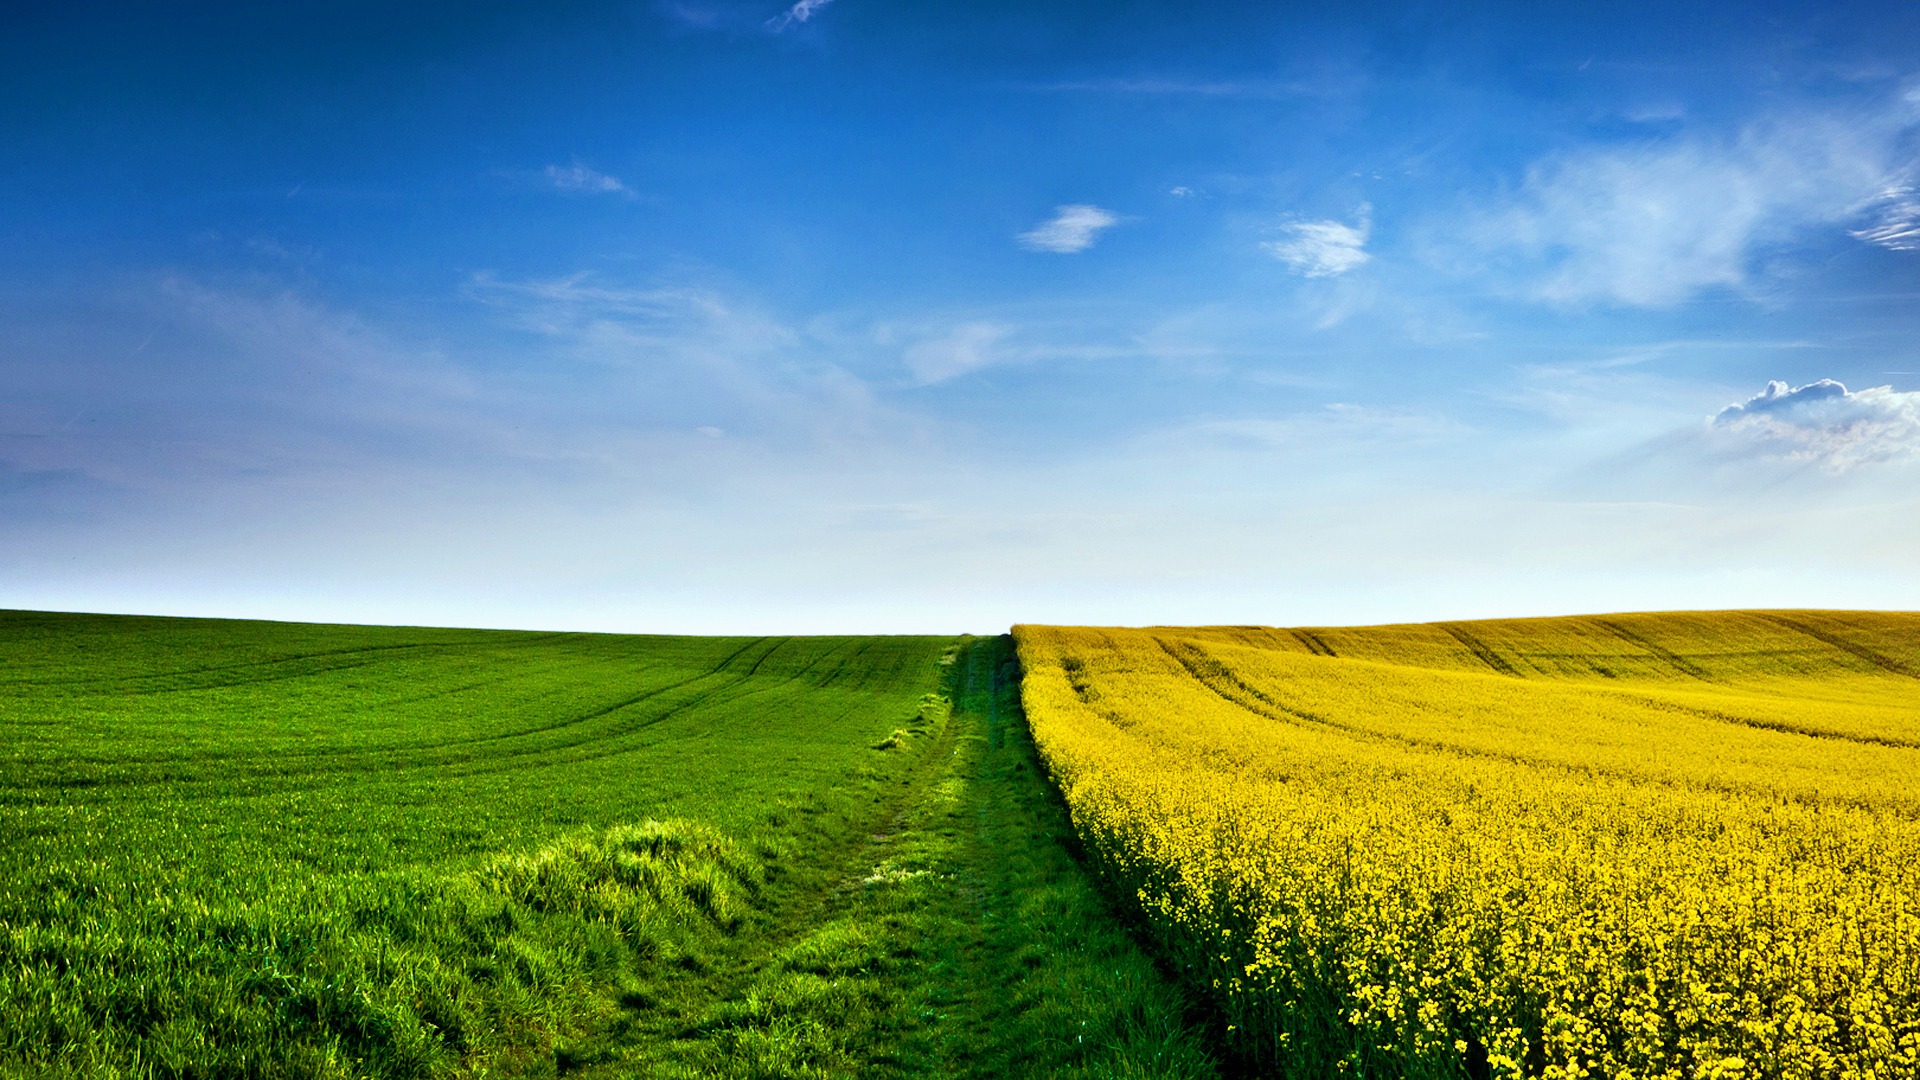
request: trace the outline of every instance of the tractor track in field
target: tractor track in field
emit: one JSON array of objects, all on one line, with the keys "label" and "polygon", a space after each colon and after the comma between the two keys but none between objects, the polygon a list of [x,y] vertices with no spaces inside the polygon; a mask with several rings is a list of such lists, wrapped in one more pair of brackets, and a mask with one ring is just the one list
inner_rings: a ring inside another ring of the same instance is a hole
[{"label": "tractor track in field", "polygon": [[[611,1058],[574,1074],[586,1080],[609,1080],[637,1075],[635,1070],[666,1067],[669,1059],[691,1053],[708,1033],[702,1019],[723,1003],[742,999],[777,966],[780,955],[832,920],[871,868],[878,864],[941,774],[954,742],[954,723],[951,718],[921,747],[903,779],[887,787],[888,798],[845,831],[846,840],[812,862],[803,874],[819,884],[808,890],[774,900],[762,913],[766,929],[738,946],[729,962],[706,974],[706,984],[665,1014],[629,1016],[630,1028],[607,1054]],[[855,658],[837,649],[842,660],[819,686],[829,685]],[[865,643],[854,654],[866,651]]]},{"label": "tractor track in field", "polygon": [[1920,672],[1902,662],[1800,620],[1768,612],[1754,612],[1756,617],[1811,638],[1853,656],[1887,672],[1909,678],[1920,679]]},{"label": "tractor track in field", "polygon": [[[730,700],[729,693],[746,686],[745,696],[771,692],[799,681],[797,672],[769,686],[753,686],[766,659],[791,638],[782,638],[758,656],[745,672],[729,671],[738,660],[771,639],[761,638],[748,642],[698,675],[646,691],[555,723],[529,729],[402,747],[331,747],[269,752],[244,758],[225,755],[106,759],[66,756],[55,762],[17,761],[24,773],[36,764],[59,771],[57,776],[12,783],[0,796],[0,803],[41,802],[34,794],[76,789],[135,789],[158,785],[197,787],[228,784],[237,779],[263,781],[273,790],[306,787],[377,762],[383,771],[406,770],[414,773],[408,780],[489,774],[506,770],[599,760],[644,749],[644,745],[611,745],[715,702]],[[726,681],[679,700],[662,711],[562,741],[522,747],[502,746],[512,741],[572,730],[721,676]],[[170,766],[199,766],[192,771],[78,775],[73,765],[104,765],[163,770]],[[820,657],[842,656],[841,667],[852,661],[844,646]]]},{"label": "tractor track in field", "polygon": [[[435,655],[447,650],[471,650],[472,643],[452,641],[444,642],[411,642],[316,651],[234,664],[214,665],[126,676],[108,676],[71,679],[45,679],[29,678],[0,680],[0,688],[97,687],[104,693],[141,693],[146,694],[186,692],[262,684],[359,667],[375,662],[382,653],[407,652]],[[157,685],[143,690],[140,684],[162,684],[197,675],[235,673],[317,661],[312,667],[290,672],[273,672],[258,678],[213,680],[185,685]],[[511,642],[491,643],[490,649],[519,648],[570,636],[562,632],[517,638]],[[325,663],[333,658],[353,658],[348,663]]]},{"label": "tractor track in field", "polygon": [[[421,782],[439,778],[464,777],[546,765],[591,761],[645,749],[641,746],[604,746],[641,732],[719,698],[725,690],[748,681],[740,674],[723,686],[691,697],[641,721],[563,743],[492,750],[484,756],[417,756],[412,759],[384,748],[314,752],[293,767],[279,764],[242,765],[233,757],[187,759],[194,764],[213,767],[213,771],[188,774],[165,773],[130,776],[96,775],[77,778],[66,772],[63,777],[31,786],[19,785],[0,797],[0,803],[39,802],[31,793],[77,789],[137,789],[162,785],[186,788],[175,793],[190,799],[195,788],[204,788],[209,796],[231,795],[224,787],[238,780],[263,782],[257,793],[327,786],[332,778],[378,765],[382,773],[406,772],[405,782]],[[632,705],[628,704],[597,710],[587,720],[610,715]],[[708,673],[676,687],[680,688],[715,676]],[[278,762],[295,755],[262,755]],[[566,753],[586,747],[597,747],[597,752]]]},{"label": "tractor track in field", "polygon": [[[707,670],[672,683],[657,686],[574,717],[548,724],[511,731],[425,742],[363,746],[300,747],[265,751],[252,757],[271,757],[278,760],[344,755],[379,756],[385,760],[410,753],[426,753],[443,748],[480,745],[549,733],[577,726],[720,674],[745,652],[766,639],[762,638],[748,643]],[[59,760],[64,763],[98,764],[163,765],[185,762],[236,762],[247,758],[230,755],[115,756],[107,757],[64,755]]]},{"label": "tractor track in field", "polygon": [[1477,636],[1458,624],[1450,623],[1436,623],[1438,628],[1452,637],[1489,668],[1502,675],[1518,678],[1525,677],[1512,663]]},{"label": "tractor track in field", "polygon": [[1318,634],[1306,629],[1295,628],[1288,631],[1298,642],[1314,655],[1332,658],[1338,655],[1332,647]]},{"label": "tractor track in field", "polygon": [[1728,725],[1777,734],[1791,735],[1863,745],[1912,750],[1920,749],[1920,739],[1915,739],[1844,732],[1753,717],[1744,717],[1708,708],[1641,695],[1630,690],[1615,690],[1610,692],[1651,709],[1677,713]]},{"label": "tractor track in field", "polygon": [[1705,682],[1719,682],[1697,664],[1635,632],[1615,620],[1596,618],[1592,622],[1612,635],[1638,647],[1682,674]]},{"label": "tractor track in field", "polygon": [[[1752,787],[1736,783],[1718,783],[1653,775],[1635,770],[1589,763],[1579,764],[1530,755],[1461,745],[1429,738],[1350,725],[1289,705],[1246,681],[1194,642],[1180,642],[1185,654],[1169,642],[1156,636],[1153,640],[1201,685],[1237,708],[1264,719],[1304,726],[1318,726],[1358,740],[1392,743],[1431,753],[1495,761],[1528,768],[1602,777],[1687,790],[1712,791],[1738,795],[1752,794]],[[1610,693],[1649,707],[1694,715],[1717,722],[1775,734],[1862,745],[1878,745],[1901,750],[1920,749],[1917,743],[1768,725],[1615,690]],[[1852,806],[1848,799],[1836,798],[1829,801]]]}]

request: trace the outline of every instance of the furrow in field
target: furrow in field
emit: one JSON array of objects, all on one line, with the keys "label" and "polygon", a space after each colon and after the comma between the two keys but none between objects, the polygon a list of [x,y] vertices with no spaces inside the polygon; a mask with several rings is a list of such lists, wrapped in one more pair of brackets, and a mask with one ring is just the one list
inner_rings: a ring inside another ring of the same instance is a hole
[{"label": "furrow in field", "polygon": [[[325,673],[363,665],[382,655],[396,653],[433,654],[468,646],[463,642],[413,642],[316,651],[234,664],[212,665],[154,672],[133,676],[87,677],[56,679],[40,678],[0,679],[0,688],[101,687],[115,693],[160,693],[243,686]],[[258,672],[257,677],[191,681],[194,676],[223,675]],[[278,670],[295,665],[292,671]]]},{"label": "furrow in field", "polygon": [[[1562,762],[1510,752],[1465,746],[1455,743],[1345,723],[1288,704],[1242,680],[1195,645],[1187,645],[1188,656],[1165,641],[1156,639],[1157,643],[1206,689],[1238,708],[1263,719],[1297,725],[1306,724],[1357,740],[1390,743],[1413,750],[1444,756],[1481,759],[1527,768],[1548,768],[1580,775],[1608,776],[1618,779],[1642,779],[1638,773]],[[1233,756],[1228,750],[1222,756]]]},{"label": "furrow in field", "polygon": [[1439,628],[1457,640],[1482,662],[1494,671],[1507,676],[1521,677],[1521,673],[1502,656],[1491,648],[1481,639],[1458,624],[1437,624]]},{"label": "furrow in field", "polygon": [[[1896,736],[1859,738],[1829,728],[1804,731],[1732,715],[1698,716],[1741,733],[1708,752],[1692,746],[1688,757],[1677,757],[1650,743],[1646,749],[1621,749],[1622,741],[1663,729],[1675,740],[1696,729],[1675,714],[1692,716],[1687,707],[1639,693],[1570,683],[1495,681],[1474,709],[1434,708],[1435,702],[1471,700],[1478,674],[1439,671],[1417,678],[1387,669],[1375,677],[1377,688],[1364,709],[1339,703],[1340,684],[1325,686],[1267,671],[1240,670],[1197,644],[1155,635],[1152,641],[1195,681],[1222,700],[1265,720],[1312,725],[1350,739],[1383,741],[1427,753],[1479,759],[1568,774],[1740,795],[1764,794],[1805,802],[1873,807],[1920,817],[1920,797],[1887,797],[1888,778],[1905,774],[1920,744]],[[1808,767],[1803,739],[1824,742],[1856,763],[1837,776],[1823,767]],[[1571,738],[1542,720],[1584,714],[1589,733]],[[1234,755],[1227,747],[1215,747],[1208,755]]]},{"label": "furrow in field", "polygon": [[781,638],[773,643],[767,650],[755,659],[747,673],[747,677],[751,678],[757,675],[760,669],[769,658],[783,646],[790,642],[792,638]]},{"label": "furrow in field", "polygon": [[1904,749],[1920,749],[1920,737],[1841,730],[1803,722],[1731,712],[1723,709],[1703,707],[1665,699],[1653,693],[1622,690],[1617,692],[1646,708],[1675,712],[1721,724],[1775,733],[1870,746]]},{"label": "furrow in field", "polygon": [[[316,746],[299,744],[266,747],[245,756],[222,750],[147,755],[135,754],[68,754],[55,759],[62,766],[155,767],[194,763],[233,765],[248,761],[270,761],[278,765],[314,759],[345,758],[377,759],[386,763],[418,764],[448,750],[477,747],[516,739],[531,738],[573,728],[720,674],[718,670],[705,671],[548,723],[507,731],[402,743],[384,743],[373,746],[332,745]],[[549,690],[548,697],[567,693],[566,689]],[[20,759],[28,764],[36,764],[32,759]],[[354,768],[351,762],[340,767]],[[288,771],[276,768],[267,772]]]},{"label": "furrow in field", "polygon": [[1804,620],[1773,613],[1759,613],[1759,617],[1849,654],[1885,671],[1910,678],[1920,679],[1920,673],[1907,665],[1872,649],[1820,628]]},{"label": "furrow in field", "polygon": [[[408,743],[389,743],[376,746],[318,746],[300,745],[263,747],[256,755],[281,761],[338,755],[378,755],[391,758],[408,754],[430,754],[443,748],[465,746],[540,735],[577,726],[614,712],[722,673],[730,662],[756,644],[750,643],[708,669],[668,684],[651,688],[582,713],[548,723],[515,730]],[[86,765],[116,763],[124,766],[171,764],[191,760],[235,761],[233,754],[217,752],[209,755],[144,755],[120,753],[112,755],[63,754],[57,760],[63,763]],[[568,692],[564,687],[547,691],[549,696]]]},{"label": "furrow in field", "polygon": [[1329,657],[1334,657],[1338,655],[1332,647],[1328,645],[1322,637],[1310,631],[1303,629],[1294,629],[1289,632],[1312,654]]},{"label": "furrow in field", "polygon": [[[430,770],[436,774],[469,776],[510,769],[589,761],[636,749],[609,745],[676,716],[716,704],[727,690],[754,680],[753,672],[780,643],[773,643],[745,673],[729,671],[734,662],[769,640],[762,638],[745,644],[717,662],[713,669],[664,687],[653,688],[541,727],[409,746],[270,749],[249,757],[227,754],[196,758],[107,758],[70,755],[45,763],[16,758],[20,773],[0,787],[0,802],[38,802],[37,792],[92,788],[139,788],[149,786],[223,785],[239,780],[265,781],[277,788],[324,782],[324,776],[363,772],[376,765],[381,773]],[[678,692],[718,679],[724,681],[674,702],[661,712],[627,718],[595,730],[588,726]],[[550,736],[557,732],[573,733],[567,738],[530,745],[514,745],[515,741]],[[168,770],[167,766],[201,765],[192,771]],[[39,764],[39,783],[27,770]]]},{"label": "furrow in field", "polygon": [[1677,671],[1691,678],[1713,682],[1713,677],[1697,664],[1635,632],[1615,620],[1595,619],[1594,623],[1614,635],[1646,651]]}]

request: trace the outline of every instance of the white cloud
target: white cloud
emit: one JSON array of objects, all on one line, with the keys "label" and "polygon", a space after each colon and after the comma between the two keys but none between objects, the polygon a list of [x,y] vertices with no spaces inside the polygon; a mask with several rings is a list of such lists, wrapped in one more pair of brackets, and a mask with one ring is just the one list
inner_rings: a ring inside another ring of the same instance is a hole
[{"label": "white cloud", "polygon": [[1920,250],[1920,192],[1910,186],[1892,188],[1882,193],[1880,200],[1881,208],[1877,221],[1872,225],[1851,233],[1855,238],[1891,249],[1905,251]]},{"label": "white cloud", "polygon": [[1075,253],[1086,250],[1094,244],[1101,232],[1117,223],[1119,218],[1110,211],[1087,204],[1070,204],[1057,207],[1054,218],[1017,237],[1020,242],[1027,249],[1057,253]]},{"label": "white cloud", "polygon": [[570,193],[599,194],[630,194],[630,189],[620,180],[610,175],[599,172],[576,161],[569,166],[548,165],[544,171],[547,180],[557,190]]},{"label": "white cloud", "polygon": [[1098,364],[1131,361],[1188,359],[1177,344],[1155,339],[1155,332],[1125,325],[1124,317],[1034,320],[1030,308],[976,310],[961,319],[878,325],[871,329],[867,341],[888,348],[908,343],[901,356],[916,385],[927,386],[991,367]]},{"label": "white cloud", "polygon": [[1836,380],[1824,379],[1799,387],[1772,380],[1763,391],[1743,403],[1726,406],[1708,422],[1721,451],[1812,463],[1829,472],[1841,472],[1862,464],[1894,460],[1920,454],[1920,392],[1899,392],[1886,385],[1852,392]]},{"label": "white cloud", "polygon": [[1194,196],[1198,193],[1193,188],[1182,185],[1171,188],[1168,193],[1169,195],[1180,198],[1185,198]]},{"label": "white cloud", "polygon": [[829,5],[833,0],[799,0],[782,13],[766,21],[767,28],[775,32],[783,31],[794,25],[807,23],[822,9]]},{"label": "white cloud", "polygon": [[1267,251],[1306,277],[1329,277],[1344,274],[1371,260],[1364,248],[1370,234],[1370,207],[1362,206],[1353,225],[1331,220],[1295,223],[1284,227],[1286,238],[1262,244]]},{"label": "white cloud", "polygon": [[923,385],[941,382],[1001,362],[1001,345],[1012,329],[1004,325],[986,322],[976,322],[960,325],[944,336],[919,343],[908,349],[905,355],[906,364],[917,381]]},{"label": "white cloud", "polygon": [[1732,135],[1695,134],[1580,150],[1537,162],[1503,205],[1469,220],[1469,251],[1457,255],[1461,265],[1510,275],[1516,292],[1552,303],[1600,302],[1652,307],[1676,305],[1705,289],[1747,286],[1767,247],[1787,243],[1822,225],[1835,230],[1877,203],[1887,210],[1881,222],[1853,235],[1891,247],[1912,241],[1915,212],[1901,179],[1912,167],[1901,157],[1900,144],[1915,123],[1915,109],[1905,104],[1872,116],[1784,115],[1755,123]]}]

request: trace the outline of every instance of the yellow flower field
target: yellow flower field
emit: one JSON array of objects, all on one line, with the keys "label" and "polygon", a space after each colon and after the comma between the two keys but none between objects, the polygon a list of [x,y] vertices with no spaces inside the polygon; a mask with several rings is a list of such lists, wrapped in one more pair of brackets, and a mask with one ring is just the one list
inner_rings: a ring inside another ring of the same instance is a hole
[{"label": "yellow flower field", "polygon": [[1266,1075],[1883,1078],[1920,1076],[1920,614],[1759,611],[1630,615],[1312,630],[1017,628],[1025,710],[1093,861],[1140,908],[1166,952],[1223,1009],[1234,1050]]}]

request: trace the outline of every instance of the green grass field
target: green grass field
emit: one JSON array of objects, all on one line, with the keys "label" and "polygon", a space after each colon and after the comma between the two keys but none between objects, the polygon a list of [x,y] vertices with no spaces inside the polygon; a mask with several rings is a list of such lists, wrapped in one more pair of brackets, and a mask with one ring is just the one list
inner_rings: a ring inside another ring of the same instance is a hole
[{"label": "green grass field", "polygon": [[1115,920],[1070,855],[1070,828],[1017,715],[1017,672],[1005,638],[690,638],[379,628],[4,612],[0,626],[0,1075],[185,1077],[1054,1075],[1199,1077],[1212,1071],[1175,994]]}]

